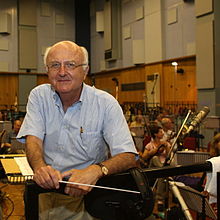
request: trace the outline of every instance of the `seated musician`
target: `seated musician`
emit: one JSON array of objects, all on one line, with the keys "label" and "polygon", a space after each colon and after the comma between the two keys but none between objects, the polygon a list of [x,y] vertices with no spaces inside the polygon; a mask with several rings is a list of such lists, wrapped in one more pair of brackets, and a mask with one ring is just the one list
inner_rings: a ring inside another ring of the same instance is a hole
[{"label": "seated musician", "polygon": [[[102,176],[124,171],[132,167],[136,166],[136,150],[126,121],[121,108],[117,100],[106,92],[97,89],[83,83],[89,70],[88,61],[88,54],[85,48],[78,45],[70,41],[61,41],[49,48],[45,53],[44,61],[48,76],[51,84],[44,84],[37,87],[32,90],[29,96],[27,107],[27,113],[17,138],[25,138],[26,142],[26,150],[27,158],[34,172],[34,179],[37,184],[46,189],[58,189],[60,186],[59,181],[65,177],[69,177],[69,181],[78,183],[94,185]],[[57,219],[86,220],[95,219],[85,210],[84,203],[84,195],[91,191],[92,187],[85,185],[80,185],[66,184],[65,191],[66,195],[55,193],[48,193],[40,194],[39,199],[40,219],[51,220]],[[107,158],[110,151],[111,158]]]},{"label": "seated musician", "polygon": [[2,140],[1,148],[0,150],[0,154],[14,153],[16,153],[11,151],[12,139],[16,138],[17,135],[20,129],[22,122],[21,120],[17,119],[13,122],[12,130],[9,132],[6,131],[6,132],[3,137]]},{"label": "seated musician", "polygon": [[168,142],[164,141],[162,141],[164,134],[163,129],[159,126],[155,124],[156,125],[153,125],[149,126],[150,133],[152,138],[150,142],[146,145],[144,150],[141,156],[142,159],[147,162],[150,167],[162,167],[168,153],[170,149],[170,145]]},{"label": "seated musician", "polygon": [[175,136],[174,128],[174,124],[170,118],[166,117],[164,117],[163,119],[162,117],[161,123],[163,131],[164,131],[164,135],[162,140],[167,141],[172,144],[173,140]]},{"label": "seated musician", "polygon": [[[141,154],[141,158],[145,161],[147,161],[149,167],[163,167],[167,155],[170,149],[170,145],[167,141],[162,141],[164,134],[163,128],[155,124],[150,126],[149,125],[150,132],[152,137],[151,142],[146,145],[145,148],[144,152]],[[166,196],[166,183],[165,183],[163,178],[159,178],[161,179],[158,179],[156,197],[157,202],[158,206],[158,211],[163,213],[164,209],[164,203]]]}]

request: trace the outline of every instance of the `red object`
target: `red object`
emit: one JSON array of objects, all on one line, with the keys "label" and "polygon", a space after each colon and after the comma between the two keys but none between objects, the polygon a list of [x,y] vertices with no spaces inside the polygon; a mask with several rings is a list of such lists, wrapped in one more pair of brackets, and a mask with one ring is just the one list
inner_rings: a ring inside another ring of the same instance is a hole
[{"label": "red object", "polygon": [[151,136],[147,136],[149,135],[145,136],[144,140],[143,141],[143,146],[145,147],[151,140]]},{"label": "red object", "polygon": [[190,150],[196,150],[196,138],[192,137],[186,137],[184,140],[183,144],[184,148],[186,148]]}]

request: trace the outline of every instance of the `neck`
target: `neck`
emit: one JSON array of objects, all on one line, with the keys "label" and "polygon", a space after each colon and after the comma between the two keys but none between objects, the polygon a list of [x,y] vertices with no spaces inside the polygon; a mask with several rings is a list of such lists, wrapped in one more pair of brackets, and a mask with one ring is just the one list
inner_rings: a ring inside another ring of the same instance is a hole
[{"label": "neck", "polygon": [[156,138],[155,137],[154,142],[158,144],[159,142],[160,144],[160,139]]},{"label": "neck", "polygon": [[77,90],[70,93],[59,93],[60,98],[61,98],[62,103],[64,112],[66,112],[68,108],[68,107],[72,106],[75,102],[79,101],[82,89],[82,86],[81,88]]}]

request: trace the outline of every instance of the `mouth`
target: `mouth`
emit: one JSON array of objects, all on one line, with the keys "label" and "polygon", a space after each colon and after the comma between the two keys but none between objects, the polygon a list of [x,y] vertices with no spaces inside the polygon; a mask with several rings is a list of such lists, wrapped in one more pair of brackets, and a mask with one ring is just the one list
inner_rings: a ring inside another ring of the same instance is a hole
[{"label": "mouth", "polygon": [[58,80],[56,81],[58,82],[62,82],[60,83],[65,82],[70,82],[72,80],[66,79],[60,79]]}]

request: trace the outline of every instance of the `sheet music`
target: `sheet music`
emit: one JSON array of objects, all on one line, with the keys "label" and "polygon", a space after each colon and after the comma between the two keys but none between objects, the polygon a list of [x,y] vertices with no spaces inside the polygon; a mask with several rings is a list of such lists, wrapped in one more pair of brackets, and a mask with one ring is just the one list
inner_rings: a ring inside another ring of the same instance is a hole
[{"label": "sheet music", "polygon": [[33,175],[33,171],[30,166],[28,162],[26,157],[15,157],[14,159],[18,165],[21,172],[23,176],[28,176]]}]

